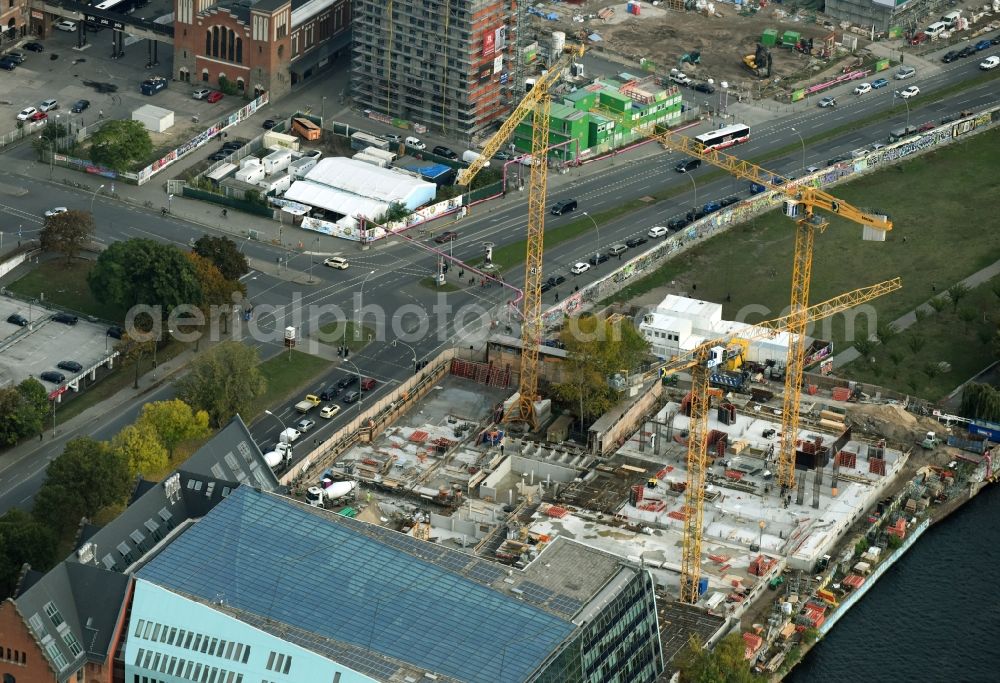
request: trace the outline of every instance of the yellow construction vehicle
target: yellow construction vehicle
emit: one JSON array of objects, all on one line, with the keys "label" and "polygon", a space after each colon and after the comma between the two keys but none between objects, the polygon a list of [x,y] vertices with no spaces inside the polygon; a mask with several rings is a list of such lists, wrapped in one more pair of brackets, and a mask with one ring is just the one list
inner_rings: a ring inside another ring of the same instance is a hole
[{"label": "yellow construction vehicle", "polygon": [[[743,352],[742,344],[733,344],[730,338],[708,340],[691,351],[668,361],[651,370],[644,378],[665,377],[675,372],[689,371],[691,375],[690,417],[688,426],[687,481],[685,495],[684,539],[681,570],[680,593],[681,602],[697,603],[700,573],[703,515],[709,404],[712,392],[708,384],[712,371],[726,363],[732,356]],[[822,319],[902,288],[900,278],[894,279],[844,294],[806,309],[802,312],[807,323]],[[786,330],[799,317],[792,314],[758,324],[754,333],[741,335],[741,342],[764,338]]]},{"label": "yellow construction vehicle", "polygon": [[785,491],[795,488],[794,465],[802,381],[805,358],[805,333],[815,233],[826,230],[828,222],[814,212],[819,209],[862,225],[864,240],[884,240],[887,233],[893,225],[886,215],[861,210],[816,187],[794,185],[784,178],[757,165],[714,149],[707,149],[698,141],[667,129],[657,128],[656,136],[664,146],[720,167],[737,177],[749,180],[769,190],[785,196],[784,213],[796,221],[791,290],[791,305],[787,330],[791,338],[787,358],[782,413],[782,431],[778,470],[778,483]]}]

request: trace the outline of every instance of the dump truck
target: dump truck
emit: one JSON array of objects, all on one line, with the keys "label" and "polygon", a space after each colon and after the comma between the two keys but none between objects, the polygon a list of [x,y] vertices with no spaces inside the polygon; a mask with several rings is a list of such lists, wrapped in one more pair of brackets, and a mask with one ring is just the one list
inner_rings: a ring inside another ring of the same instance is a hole
[{"label": "dump truck", "polygon": [[763,45],[758,43],[754,54],[749,54],[744,56],[742,61],[745,68],[758,78],[768,78],[771,74],[771,70],[772,58],[769,50]]},{"label": "dump truck", "polygon": [[309,394],[301,401],[295,405],[295,409],[299,412],[305,414],[321,403],[321,399],[315,394]]}]

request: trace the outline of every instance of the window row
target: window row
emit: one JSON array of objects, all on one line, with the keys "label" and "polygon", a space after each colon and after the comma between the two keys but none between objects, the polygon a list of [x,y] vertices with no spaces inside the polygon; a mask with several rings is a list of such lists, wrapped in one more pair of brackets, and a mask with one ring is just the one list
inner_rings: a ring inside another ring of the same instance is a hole
[{"label": "window row", "polygon": [[243,674],[185,659],[139,648],[134,662],[135,666],[151,671],[157,671],[167,675],[185,679],[198,683],[243,683]]},{"label": "window row", "polygon": [[17,649],[5,648],[0,645],[0,659],[6,662],[10,662],[15,664],[26,665],[26,653]]},{"label": "window row", "polygon": [[237,63],[243,63],[243,39],[237,36],[234,30],[222,26],[215,26],[206,30],[205,55]]},{"label": "window row", "polygon": [[195,651],[238,662],[247,663],[250,655],[250,646],[242,643],[221,639],[154,622],[138,619],[134,633],[135,637]]},{"label": "window row", "polygon": [[290,673],[289,672],[292,660],[292,656],[270,651],[266,666],[268,670],[286,674]]},{"label": "window row", "polygon": [[664,338],[668,340],[675,341],[679,341],[679,334],[667,332],[666,333],[653,330],[647,331],[647,336],[654,338]]}]

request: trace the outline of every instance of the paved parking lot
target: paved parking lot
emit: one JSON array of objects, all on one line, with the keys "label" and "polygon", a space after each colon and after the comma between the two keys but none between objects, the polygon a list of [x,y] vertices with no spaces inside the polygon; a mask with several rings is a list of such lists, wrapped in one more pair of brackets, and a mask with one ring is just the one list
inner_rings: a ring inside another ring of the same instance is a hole
[{"label": "paved parking lot", "polygon": [[[0,71],[0,132],[14,129],[16,113],[27,106],[38,106],[43,99],[56,98],[61,106],[55,113],[60,115],[60,121],[72,120],[75,124],[88,125],[97,120],[102,110],[105,118],[129,119],[133,110],[145,104],[151,104],[174,111],[176,124],[191,123],[191,116],[199,116],[202,123],[218,118],[245,102],[240,98],[227,97],[214,104],[192,98],[192,90],[202,86],[171,81],[172,67],[172,45],[160,43],[158,47],[159,65],[146,70],[149,41],[143,40],[126,46],[124,58],[111,60],[111,29],[98,32],[87,32],[88,48],[77,50],[77,34],[58,31],[42,40],[28,36],[21,44],[35,40],[46,47],[43,53],[30,52],[21,47],[7,47],[5,51],[19,51],[25,55],[25,61],[12,72]],[[144,96],[139,91],[139,83],[152,76],[165,76],[169,83],[167,88],[152,96]],[[90,108],[79,114],[70,114],[71,104],[80,98],[91,101]]]},{"label": "paved parking lot", "polygon": [[[68,382],[101,362],[112,349],[113,340],[106,335],[107,327],[81,318],[76,325],[69,325],[51,320],[51,316],[59,311],[39,307],[6,297],[0,297],[0,387],[15,384],[30,376],[39,377],[40,373],[54,369],[64,374]],[[80,374],[56,368],[59,361],[76,361],[84,367]],[[6,322],[9,315],[17,313],[31,320],[31,326],[22,327]],[[57,388],[55,384],[43,382],[47,389]]]}]

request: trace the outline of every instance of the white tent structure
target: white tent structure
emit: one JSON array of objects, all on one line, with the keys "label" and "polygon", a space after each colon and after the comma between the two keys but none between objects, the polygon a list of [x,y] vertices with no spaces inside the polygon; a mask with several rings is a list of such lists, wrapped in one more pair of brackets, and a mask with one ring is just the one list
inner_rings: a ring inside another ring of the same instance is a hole
[{"label": "white tent structure", "polygon": [[384,213],[392,202],[402,203],[412,211],[432,201],[437,187],[432,183],[419,179],[408,173],[394,169],[381,168],[361,161],[340,157],[323,158],[300,180],[295,181],[284,195],[285,199],[305,204],[331,212],[352,217],[362,215],[369,219]]}]

